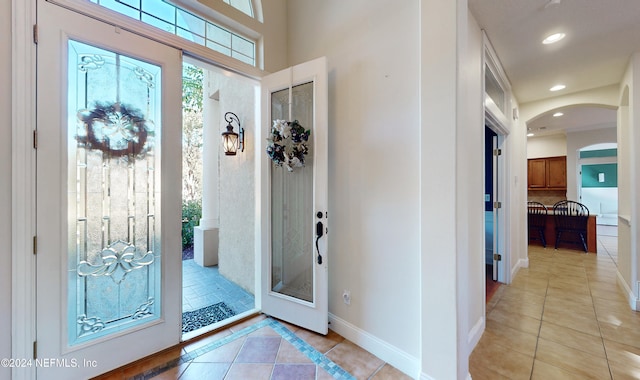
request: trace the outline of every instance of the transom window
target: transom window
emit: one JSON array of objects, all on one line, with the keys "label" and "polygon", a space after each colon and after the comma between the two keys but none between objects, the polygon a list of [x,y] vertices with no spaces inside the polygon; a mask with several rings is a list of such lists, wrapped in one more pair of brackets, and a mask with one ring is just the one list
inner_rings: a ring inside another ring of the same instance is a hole
[{"label": "transom window", "polygon": [[241,11],[251,17],[254,18],[254,16],[252,4],[251,0],[223,0],[224,2]]},{"label": "transom window", "polygon": [[[239,35],[221,26],[206,20],[201,17],[177,7],[162,0],[88,0],[122,14],[128,16],[186,39],[251,65],[255,67],[255,41]],[[224,2],[253,17],[253,9],[251,5],[251,0],[223,0]]]}]

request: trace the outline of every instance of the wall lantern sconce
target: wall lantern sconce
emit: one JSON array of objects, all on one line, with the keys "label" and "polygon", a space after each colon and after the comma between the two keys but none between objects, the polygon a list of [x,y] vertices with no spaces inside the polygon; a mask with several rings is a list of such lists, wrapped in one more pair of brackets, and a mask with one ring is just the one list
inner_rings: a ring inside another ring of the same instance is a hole
[{"label": "wall lantern sconce", "polygon": [[[224,117],[228,124],[226,127],[226,131],[222,133],[223,142],[223,146],[225,155],[235,155],[239,149],[242,153],[244,150],[244,130],[241,126],[238,118],[235,114],[231,112],[227,112]],[[239,134],[234,132],[234,128],[232,124],[234,120],[238,126],[239,130]]]},{"label": "wall lantern sconce", "polygon": [[598,182],[602,183],[605,182],[605,173],[598,173]]}]

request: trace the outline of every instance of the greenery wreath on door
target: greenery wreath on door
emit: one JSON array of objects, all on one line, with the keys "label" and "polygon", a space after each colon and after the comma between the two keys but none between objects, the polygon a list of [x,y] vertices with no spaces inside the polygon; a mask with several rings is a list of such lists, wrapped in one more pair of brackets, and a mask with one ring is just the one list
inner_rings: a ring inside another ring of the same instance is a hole
[{"label": "greenery wreath on door", "polygon": [[147,152],[151,147],[147,138],[154,135],[153,123],[145,118],[139,110],[129,105],[117,102],[113,103],[105,103],[97,102],[93,109],[83,109],[78,112],[78,119],[84,124],[85,132],[75,137],[79,143],[90,149],[99,150],[106,153],[111,157],[137,157]]},{"label": "greenery wreath on door", "polygon": [[294,171],[294,168],[303,167],[305,163],[305,157],[309,152],[308,142],[311,131],[304,129],[299,123],[297,119],[292,122],[277,119],[273,121],[273,125],[268,139],[267,137],[268,144],[266,150],[268,157],[279,167],[285,166],[289,172]]}]

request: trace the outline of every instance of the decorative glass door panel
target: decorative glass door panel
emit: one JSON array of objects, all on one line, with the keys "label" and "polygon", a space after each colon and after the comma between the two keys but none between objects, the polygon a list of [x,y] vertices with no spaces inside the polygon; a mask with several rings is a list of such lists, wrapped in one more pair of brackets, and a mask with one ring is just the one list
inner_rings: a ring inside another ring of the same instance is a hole
[{"label": "decorative glass door panel", "polygon": [[158,318],[160,314],[160,277],[159,206],[156,201],[159,181],[159,151],[160,127],[161,70],[159,66],[76,41],[68,40],[68,196],[69,230],[68,259],[69,264],[68,303],[69,341],[71,345],[98,337]]},{"label": "decorative glass door panel", "polygon": [[[272,254],[271,289],[275,292],[313,303],[314,290],[313,285],[314,248],[313,243],[313,144],[308,144],[308,153],[303,167],[296,167],[294,171],[289,171],[284,167],[271,163],[271,195]],[[271,95],[271,115],[274,120],[297,120],[304,129],[312,128],[314,115],[313,82],[274,92]]]},{"label": "decorative glass door panel", "polygon": [[83,359],[95,362],[96,366],[79,366],[72,369],[55,366],[37,367],[37,377],[45,379],[90,378],[180,343],[181,333],[181,251],[180,246],[181,208],[181,88],[182,56],[180,51],[43,0],[38,0],[37,121],[38,146],[36,152],[36,211],[38,251],[36,257],[36,328],[38,357],[84,363]]}]

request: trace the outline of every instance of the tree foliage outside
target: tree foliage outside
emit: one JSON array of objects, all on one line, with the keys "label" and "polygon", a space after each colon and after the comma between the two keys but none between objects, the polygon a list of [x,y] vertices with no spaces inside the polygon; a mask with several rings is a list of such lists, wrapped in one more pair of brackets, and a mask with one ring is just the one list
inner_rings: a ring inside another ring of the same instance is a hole
[{"label": "tree foliage outside", "polygon": [[201,199],[202,187],[202,173],[203,119],[203,81],[204,75],[203,70],[193,65],[185,64],[183,68],[183,94],[182,98],[183,114],[183,131],[182,136],[183,158],[183,184],[182,188],[183,200],[188,201]]},{"label": "tree foliage outside", "polygon": [[185,63],[183,67],[183,78],[182,113],[183,118],[182,135],[182,197],[183,201],[182,222],[183,249],[193,245],[193,227],[197,225],[201,217],[202,191],[202,158],[203,136],[203,87],[204,71],[198,67]]}]

